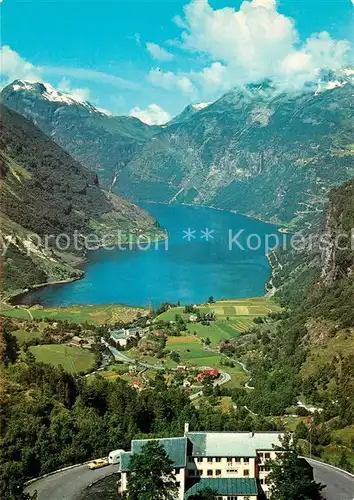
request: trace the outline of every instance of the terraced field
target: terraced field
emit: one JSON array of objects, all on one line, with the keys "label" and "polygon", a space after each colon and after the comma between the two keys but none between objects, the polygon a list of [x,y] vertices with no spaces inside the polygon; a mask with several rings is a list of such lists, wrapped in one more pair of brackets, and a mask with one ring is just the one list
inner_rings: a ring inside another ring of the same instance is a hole
[{"label": "terraced field", "polygon": [[[198,308],[201,313],[205,313],[213,311],[216,317],[217,321],[212,323],[207,327],[199,323],[188,323],[187,327],[189,332],[199,338],[209,338],[212,345],[216,345],[221,341],[231,339],[248,330],[254,326],[254,318],[259,316],[264,317],[270,313],[280,311],[280,307],[273,301],[267,298],[256,298],[249,299],[222,301],[212,304],[204,305]],[[190,313],[184,313],[184,307],[175,307],[157,317],[166,321],[174,321],[176,314],[180,315],[187,321],[189,321]]]}]

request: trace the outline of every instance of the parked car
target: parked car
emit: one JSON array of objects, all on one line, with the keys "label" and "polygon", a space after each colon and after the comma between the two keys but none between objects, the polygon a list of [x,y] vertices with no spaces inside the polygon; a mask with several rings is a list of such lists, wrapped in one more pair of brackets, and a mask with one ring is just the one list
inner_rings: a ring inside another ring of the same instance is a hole
[{"label": "parked car", "polygon": [[108,458],[100,458],[102,459],[97,459],[92,461],[88,463],[88,467],[91,471],[92,470],[107,466],[109,463]]}]

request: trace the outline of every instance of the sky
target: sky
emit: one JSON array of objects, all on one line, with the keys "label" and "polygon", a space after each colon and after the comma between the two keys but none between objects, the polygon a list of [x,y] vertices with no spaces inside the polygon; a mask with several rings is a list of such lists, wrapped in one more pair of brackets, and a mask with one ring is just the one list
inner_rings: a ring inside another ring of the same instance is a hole
[{"label": "sky", "polygon": [[337,69],[348,64],[353,64],[354,30],[354,0],[112,0],[108,1],[86,0],[0,0],[1,17],[0,84],[4,86],[16,79],[46,82],[80,100],[89,100],[98,108],[113,114],[136,116],[147,123],[160,124],[182,111],[185,106],[192,103],[213,101],[235,86],[271,78],[281,87],[298,90],[308,81],[317,77],[319,68]]}]

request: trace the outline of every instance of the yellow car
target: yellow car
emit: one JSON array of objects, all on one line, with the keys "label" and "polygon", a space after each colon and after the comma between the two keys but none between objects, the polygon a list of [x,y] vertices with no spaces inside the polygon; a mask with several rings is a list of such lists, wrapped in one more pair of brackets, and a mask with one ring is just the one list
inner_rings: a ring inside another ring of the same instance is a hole
[{"label": "yellow car", "polygon": [[91,471],[92,470],[107,466],[109,463],[107,458],[102,458],[104,459],[97,459],[92,461],[88,463],[88,467]]}]

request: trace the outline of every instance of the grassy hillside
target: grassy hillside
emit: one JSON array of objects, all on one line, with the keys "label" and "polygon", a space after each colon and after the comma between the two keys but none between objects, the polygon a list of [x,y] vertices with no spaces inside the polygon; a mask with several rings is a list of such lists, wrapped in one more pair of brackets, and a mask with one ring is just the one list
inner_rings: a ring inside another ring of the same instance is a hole
[{"label": "grassy hillside", "polygon": [[[268,415],[281,415],[289,407],[300,400],[323,410],[315,416],[315,429],[313,433],[314,453],[337,464],[349,450],[342,449],[344,429],[351,429],[354,424],[354,401],[351,396],[354,392],[354,253],[350,246],[351,229],[354,225],[354,181],[350,181],[341,187],[332,191],[326,216],[318,225],[316,234],[308,235],[308,243],[312,237],[313,245],[302,251],[282,252],[278,250],[273,258],[274,270],[273,282],[278,288],[278,298],[286,311],[233,341],[237,356],[244,360],[251,371],[253,390],[244,395],[249,406],[257,413]],[[341,247],[347,241],[348,249],[338,249],[334,241],[342,234]]]},{"label": "grassy hillside", "polygon": [[[102,190],[90,171],[74,160],[30,122],[1,104],[0,167],[0,216],[3,245],[10,244],[6,254],[4,269],[4,287],[6,291],[14,291],[34,284],[80,277],[82,273],[72,267],[85,255],[84,242],[85,235],[96,235],[98,244],[104,234],[113,233],[112,243],[119,231],[127,237],[130,232],[133,237],[141,233],[160,236],[162,231],[156,222],[148,213],[129,202],[121,198]],[[75,233],[79,244],[75,245]]]}]

